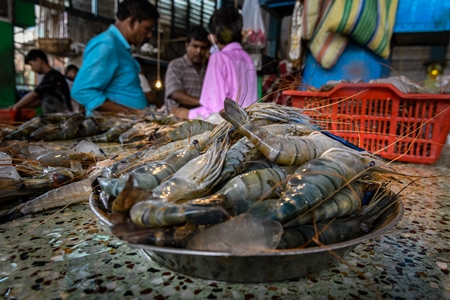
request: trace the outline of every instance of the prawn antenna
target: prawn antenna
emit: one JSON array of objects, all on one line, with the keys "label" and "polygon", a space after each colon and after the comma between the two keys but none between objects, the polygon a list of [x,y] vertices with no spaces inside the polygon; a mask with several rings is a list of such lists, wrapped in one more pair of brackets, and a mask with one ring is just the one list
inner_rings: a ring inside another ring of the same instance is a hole
[{"label": "prawn antenna", "polygon": [[243,86],[239,85],[238,92],[236,96],[236,102],[239,103],[241,93],[242,87]]},{"label": "prawn antenna", "polygon": [[313,129],[318,131],[334,140],[335,140],[348,147],[357,151],[362,152],[367,152],[366,150],[358,146],[357,146],[341,137],[335,135],[327,131],[323,130],[320,126],[313,124],[309,122],[305,122],[304,120],[298,119],[298,122],[302,124],[310,126]]}]

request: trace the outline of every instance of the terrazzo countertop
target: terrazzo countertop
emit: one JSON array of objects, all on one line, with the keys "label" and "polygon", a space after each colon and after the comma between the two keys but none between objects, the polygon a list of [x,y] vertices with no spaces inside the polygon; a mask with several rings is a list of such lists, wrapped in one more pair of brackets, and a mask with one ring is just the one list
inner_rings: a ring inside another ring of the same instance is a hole
[{"label": "terrazzo countertop", "polygon": [[4,299],[222,299],[371,299],[379,298],[396,299],[450,299],[450,198],[448,193],[450,186],[448,175],[450,164],[450,148],[446,146],[438,162],[433,165],[406,164],[400,167],[411,174],[417,174],[424,178],[422,188],[412,188],[405,190],[403,198],[405,209],[404,217],[392,231],[359,245],[335,267],[295,280],[273,283],[239,284],[204,280],[177,273],[145,258],[144,254],[112,236],[107,228],[99,222],[90,210],[88,202],[20,218],[11,223],[0,225],[0,293]]}]

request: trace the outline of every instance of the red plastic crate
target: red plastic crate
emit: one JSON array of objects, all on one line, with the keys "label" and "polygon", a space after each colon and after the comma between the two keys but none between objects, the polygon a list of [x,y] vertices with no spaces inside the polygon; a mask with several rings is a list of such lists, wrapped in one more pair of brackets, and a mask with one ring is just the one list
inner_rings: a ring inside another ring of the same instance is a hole
[{"label": "red plastic crate", "polygon": [[14,110],[10,109],[0,109],[0,121],[17,122],[21,122],[29,120],[35,117],[36,115],[36,110],[34,109],[23,108],[23,109]]},{"label": "red plastic crate", "polygon": [[429,164],[434,163],[439,157],[450,129],[450,95],[444,94],[406,94],[399,91],[391,84],[369,84],[340,84],[328,92],[309,92],[290,90],[283,92],[283,97],[291,96],[292,105],[296,107],[315,109],[304,112],[312,117],[319,126],[373,153],[377,153],[388,159],[395,159],[399,161]]},{"label": "red plastic crate", "polygon": [[15,110],[4,109],[0,109],[0,121],[14,121],[16,114],[17,111]]},{"label": "red plastic crate", "polygon": [[35,117],[37,113],[38,112],[34,109],[25,108],[23,109],[19,109],[16,114],[16,121],[27,121]]}]

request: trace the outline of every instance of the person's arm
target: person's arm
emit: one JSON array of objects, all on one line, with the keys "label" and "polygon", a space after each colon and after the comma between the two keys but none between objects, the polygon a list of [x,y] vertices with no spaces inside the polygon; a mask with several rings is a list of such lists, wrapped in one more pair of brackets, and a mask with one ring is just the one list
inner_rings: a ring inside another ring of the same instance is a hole
[{"label": "person's arm", "polygon": [[25,95],[16,103],[10,107],[10,108],[15,110],[23,108],[34,108],[39,106],[42,104],[39,95],[35,91],[31,91]]},{"label": "person's arm", "polygon": [[199,98],[192,96],[185,92],[184,87],[182,82],[181,73],[177,72],[177,68],[176,64],[172,62],[168,67],[165,76],[165,97],[176,101],[181,104],[189,106],[199,106]]},{"label": "person's arm", "polygon": [[[104,92],[106,88],[114,77],[115,71],[118,66],[118,60],[119,60],[112,44],[104,43],[99,43],[93,45],[86,50],[83,63],[75,79],[71,93],[72,98],[85,107],[87,111],[92,111],[98,109],[103,106],[106,100],[108,100]],[[111,107],[108,103],[107,106],[102,108],[102,110]]]},{"label": "person's arm", "polygon": [[102,111],[121,112],[126,112],[134,114],[138,114],[140,111],[140,110],[132,108],[118,104],[109,100],[105,100],[105,101],[102,105],[97,108],[98,111]]},{"label": "person's arm", "polygon": [[200,102],[199,103],[199,98],[191,96],[184,91],[180,90],[177,90],[171,94],[171,98],[177,101],[181,104],[189,106],[199,106]]}]

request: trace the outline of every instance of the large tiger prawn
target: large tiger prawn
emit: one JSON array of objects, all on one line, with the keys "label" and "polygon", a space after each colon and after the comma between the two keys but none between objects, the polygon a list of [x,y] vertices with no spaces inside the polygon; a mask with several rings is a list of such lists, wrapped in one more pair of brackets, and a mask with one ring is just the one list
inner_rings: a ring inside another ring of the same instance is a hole
[{"label": "large tiger prawn", "polygon": [[333,194],[349,182],[363,175],[368,168],[374,165],[374,160],[363,156],[351,150],[335,148],[332,148],[325,152],[322,156],[307,163],[298,168],[293,176],[291,176],[287,182],[285,190],[280,199],[265,200],[257,204],[250,209],[249,213],[284,223],[291,220],[319,204],[325,199]]},{"label": "large tiger prawn", "polygon": [[263,128],[253,121],[242,107],[241,107],[234,101],[226,98],[224,106],[224,110],[220,112],[222,117],[237,127],[239,131],[251,141],[262,154],[270,160],[283,165],[295,165],[299,166],[310,160],[318,157],[327,150],[331,148],[342,148],[346,147],[339,141],[334,140],[319,132],[312,132],[308,137],[286,136],[274,135]]}]

